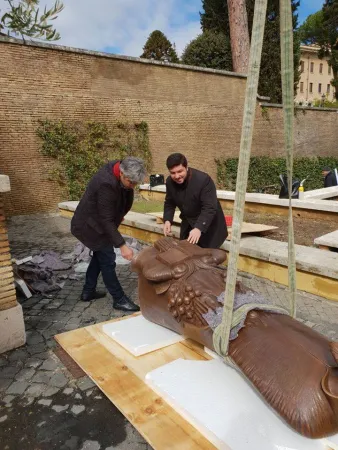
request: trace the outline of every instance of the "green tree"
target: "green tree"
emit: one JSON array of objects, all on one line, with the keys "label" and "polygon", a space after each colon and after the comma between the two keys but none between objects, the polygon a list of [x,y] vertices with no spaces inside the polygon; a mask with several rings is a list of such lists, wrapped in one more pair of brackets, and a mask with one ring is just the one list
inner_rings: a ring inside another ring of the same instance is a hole
[{"label": "green tree", "polygon": [[190,65],[230,71],[232,70],[232,65],[230,41],[223,33],[219,33],[207,30],[189,43],[186,47],[184,51],[181,59],[184,64]]},{"label": "green tree", "polygon": [[62,11],[64,7],[60,0],[57,0],[52,8],[47,10],[45,6],[43,13],[40,15],[39,4],[39,0],[21,0],[16,3],[12,0],[4,0],[8,2],[9,10],[0,17],[0,33],[9,36],[20,36],[24,41],[26,36],[33,39],[39,39],[51,41],[60,39],[60,35],[49,22],[56,19],[58,14]]},{"label": "green tree", "polygon": [[227,2],[226,0],[202,0],[203,12],[200,12],[200,20],[203,33],[204,32],[209,30],[223,33],[228,36],[230,36],[229,21]]},{"label": "green tree", "polygon": [[178,63],[179,59],[175,50],[172,44],[162,32],[158,30],[154,30],[149,36],[143,48],[143,54],[139,57],[143,58],[159,60],[167,60],[173,63]]},{"label": "green tree", "polygon": [[[259,87],[259,94],[270,97],[272,102],[281,103],[282,99],[281,76],[280,41],[279,0],[269,0],[268,5],[263,48]],[[202,30],[214,30],[225,33],[226,36],[230,36],[227,0],[204,0],[203,3],[204,12],[200,13],[201,19]],[[298,84],[300,75],[299,67],[300,55],[300,43],[298,35],[296,31],[298,22],[297,10],[300,4],[298,0],[291,0],[294,16],[294,28],[295,32],[294,39],[295,71],[295,91]],[[252,29],[254,6],[254,0],[246,0],[249,29],[250,35]]]},{"label": "green tree", "polygon": [[321,58],[327,58],[329,64],[332,68],[333,78],[330,82],[335,89],[335,97],[338,101],[338,0],[326,0],[326,1],[321,10],[309,16],[300,28],[299,32],[301,41],[306,44],[317,44],[320,48],[318,55]]}]

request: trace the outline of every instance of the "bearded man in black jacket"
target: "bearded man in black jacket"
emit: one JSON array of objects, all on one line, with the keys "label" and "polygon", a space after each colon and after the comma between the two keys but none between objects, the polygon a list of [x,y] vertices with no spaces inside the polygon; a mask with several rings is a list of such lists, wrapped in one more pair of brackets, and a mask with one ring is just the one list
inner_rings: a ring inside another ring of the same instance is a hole
[{"label": "bearded man in black jacket", "polygon": [[180,217],[182,221],[180,235],[181,241],[186,239],[193,244],[197,244],[201,247],[206,248],[217,248],[221,246],[225,240],[228,234],[224,214],[217,198],[216,188],[214,182],[208,174],[193,168],[189,168],[186,157],[180,153],[173,153],[167,159],[166,164],[170,174],[166,181],[166,194],[164,206],[164,235],[170,235],[176,206],[181,212]]},{"label": "bearded man in black jacket", "polygon": [[329,167],[325,167],[322,169],[322,173],[324,180],[324,188],[336,186],[338,185],[338,175],[336,175],[336,170],[331,170],[331,168]]},{"label": "bearded man in black jacket", "polygon": [[105,293],[96,291],[98,277],[101,271],[105,286],[113,298],[113,305],[115,309],[126,311],[139,311],[139,307],[126,296],[115,272],[116,262],[116,256],[114,248],[120,248],[121,256],[131,262],[133,255],[133,250],[127,246],[124,239],[117,229],[132,206],[134,195],[134,188],[144,180],[146,173],[143,161],[138,158],[128,157],[120,161],[112,161],[105,165],[92,177],[72,219],[71,226],[71,233],[93,252],[92,258],[87,270],[85,283],[81,297],[81,301],[89,301],[106,296]]}]

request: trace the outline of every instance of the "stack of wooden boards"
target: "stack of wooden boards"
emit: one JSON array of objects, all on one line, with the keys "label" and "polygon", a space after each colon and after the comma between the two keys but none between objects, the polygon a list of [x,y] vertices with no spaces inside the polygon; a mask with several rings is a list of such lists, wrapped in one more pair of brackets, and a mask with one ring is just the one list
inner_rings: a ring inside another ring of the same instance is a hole
[{"label": "stack of wooden boards", "polygon": [[16,291],[15,291],[13,271],[10,252],[6,223],[5,218],[3,200],[0,193],[0,311],[6,310],[16,306],[17,304]]},{"label": "stack of wooden boards", "polygon": [[[251,223],[243,222],[242,227],[242,234],[258,234],[263,235],[268,232],[273,231],[279,227],[260,224],[255,224]],[[158,224],[163,224],[163,212],[153,213],[148,213],[148,215],[153,216]],[[174,216],[173,223],[177,225],[181,224],[180,214],[176,212]],[[231,240],[231,234],[232,228],[228,227],[229,234],[227,240]]]}]

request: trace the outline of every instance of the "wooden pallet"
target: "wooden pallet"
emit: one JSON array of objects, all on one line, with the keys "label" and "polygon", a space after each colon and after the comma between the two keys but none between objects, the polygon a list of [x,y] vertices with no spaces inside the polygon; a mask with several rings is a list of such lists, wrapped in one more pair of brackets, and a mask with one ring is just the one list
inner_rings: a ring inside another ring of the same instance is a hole
[{"label": "wooden pallet", "polygon": [[202,360],[211,359],[200,346],[188,340],[153,352],[139,357],[135,357],[101,331],[103,323],[71,331],[55,336],[56,340],[69,355],[94,382],[155,450],[173,449],[178,450],[211,450],[216,448],[190,424],[151,389],[144,381],[146,374],[152,370],[179,358]]}]

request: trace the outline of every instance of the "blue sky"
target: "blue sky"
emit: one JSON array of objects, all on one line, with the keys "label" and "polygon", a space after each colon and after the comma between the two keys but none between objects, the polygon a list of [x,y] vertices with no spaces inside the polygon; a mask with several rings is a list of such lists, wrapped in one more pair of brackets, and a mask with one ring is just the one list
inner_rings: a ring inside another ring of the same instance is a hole
[{"label": "blue sky", "polygon": [[[67,0],[63,0],[65,8],[54,24],[62,36],[58,44],[93,50],[104,51],[133,56],[140,56],[144,43],[151,32],[156,29],[163,31],[171,42],[175,43],[178,53],[181,54],[185,46],[201,32],[200,27],[199,12],[202,8],[202,0]],[[300,23],[310,14],[314,13],[322,7],[323,0],[302,0],[299,12]],[[7,5],[6,0],[0,0],[0,12],[6,11]],[[54,0],[40,0],[41,6],[54,4]]]}]

